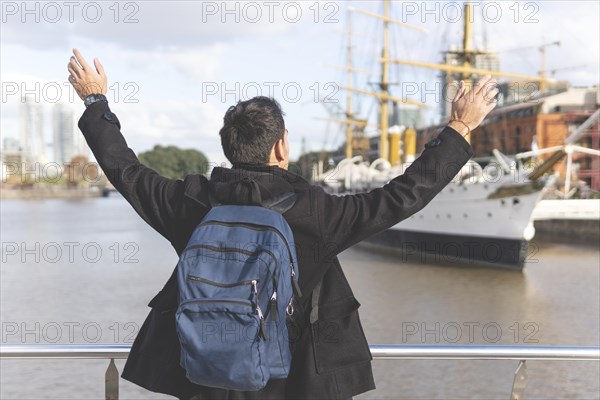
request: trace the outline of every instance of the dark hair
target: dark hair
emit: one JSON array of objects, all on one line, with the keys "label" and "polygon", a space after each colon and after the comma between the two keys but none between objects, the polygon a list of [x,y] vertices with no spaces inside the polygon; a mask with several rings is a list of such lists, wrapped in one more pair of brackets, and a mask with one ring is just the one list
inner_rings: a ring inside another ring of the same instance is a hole
[{"label": "dark hair", "polygon": [[258,96],[246,101],[241,101],[236,105],[229,108],[224,117],[224,124],[219,133],[224,154],[232,164],[263,164],[268,162],[271,149],[276,142],[284,137],[285,127],[282,110],[278,102],[274,99],[262,96]]}]

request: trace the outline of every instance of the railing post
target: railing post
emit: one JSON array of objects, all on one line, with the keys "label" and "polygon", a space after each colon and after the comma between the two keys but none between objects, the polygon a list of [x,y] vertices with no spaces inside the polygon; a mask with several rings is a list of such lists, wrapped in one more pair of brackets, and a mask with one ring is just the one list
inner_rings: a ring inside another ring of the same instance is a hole
[{"label": "railing post", "polygon": [[119,377],[118,370],[116,366],[113,358],[112,357],[105,373],[105,400],[118,400],[119,396]]},{"label": "railing post", "polygon": [[526,360],[521,360],[515,372],[512,388],[511,395],[511,400],[524,400],[524,393],[526,385],[527,374],[526,365]]}]

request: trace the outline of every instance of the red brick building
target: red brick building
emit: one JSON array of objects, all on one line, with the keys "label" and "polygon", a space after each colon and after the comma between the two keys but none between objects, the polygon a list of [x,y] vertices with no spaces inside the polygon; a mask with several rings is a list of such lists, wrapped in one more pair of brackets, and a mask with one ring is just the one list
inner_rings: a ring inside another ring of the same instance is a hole
[{"label": "red brick building", "polygon": [[[497,149],[503,153],[509,155],[532,150],[534,136],[538,149],[562,145],[567,137],[598,108],[599,96],[598,87],[593,88],[572,88],[556,94],[548,95],[523,102],[497,107],[471,135],[471,144],[474,150],[474,159],[485,162],[493,156],[492,149]],[[578,178],[586,181],[593,190],[600,190],[600,157],[574,152],[573,161],[578,170]],[[417,149],[423,149],[425,143],[438,134],[442,125],[417,129]],[[600,148],[599,141],[598,124],[596,123],[580,141],[579,145],[597,150]],[[564,177],[566,166],[566,159],[553,168]],[[546,159],[547,155],[538,158]]]}]

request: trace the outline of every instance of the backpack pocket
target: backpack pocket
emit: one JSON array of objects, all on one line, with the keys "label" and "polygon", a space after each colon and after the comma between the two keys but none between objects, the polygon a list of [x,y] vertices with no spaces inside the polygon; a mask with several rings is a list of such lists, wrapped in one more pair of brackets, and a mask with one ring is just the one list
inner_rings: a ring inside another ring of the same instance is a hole
[{"label": "backpack pocket", "polygon": [[192,382],[200,385],[235,390],[259,390],[265,386],[270,377],[270,372],[267,364],[266,343],[260,336],[260,320],[251,301],[243,299],[213,299],[193,299],[182,302],[176,313],[177,330],[181,344],[181,365],[186,371],[187,378]]}]

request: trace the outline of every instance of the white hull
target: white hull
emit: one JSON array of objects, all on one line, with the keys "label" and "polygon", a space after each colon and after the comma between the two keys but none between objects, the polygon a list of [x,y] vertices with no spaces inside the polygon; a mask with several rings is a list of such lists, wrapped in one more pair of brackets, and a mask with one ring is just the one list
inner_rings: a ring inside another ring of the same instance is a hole
[{"label": "white hull", "polygon": [[452,182],[441,192],[422,210],[408,219],[396,225],[392,229],[420,232],[428,232],[449,235],[461,235],[531,240],[534,234],[532,219],[532,214],[541,197],[542,191],[538,190],[530,193],[501,196],[492,196],[500,188],[506,189],[509,185],[515,188],[524,187],[528,183],[516,183],[514,177],[506,175],[496,182],[481,182],[457,184]]},{"label": "white hull", "polygon": [[[542,195],[543,191],[540,185],[528,181],[524,173],[519,172],[503,175],[498,170],[496,174],[483,174],[480,165],[470,161],[451,183],[447,186],[421,211],[391,228],[395,230],[438,235],[454,235],[526,241],[533,239],[534,233],[532,214]],[[394,177],[402,173],[376,161],[369,166],[360,162],[360,157],[352,160],[345,160],[339,165],[335,175],[325,173],[323,177],[335,176],[335,180],[322,179],[325,184],[337,189],[343,185],[353,191],[364,191],[381,186]],[[374,167],[384,167],[382,171]]]}]

